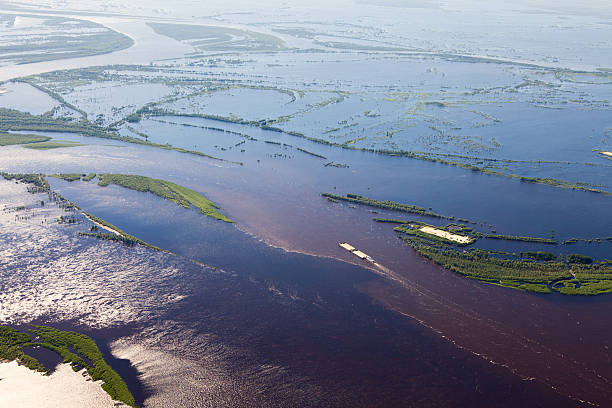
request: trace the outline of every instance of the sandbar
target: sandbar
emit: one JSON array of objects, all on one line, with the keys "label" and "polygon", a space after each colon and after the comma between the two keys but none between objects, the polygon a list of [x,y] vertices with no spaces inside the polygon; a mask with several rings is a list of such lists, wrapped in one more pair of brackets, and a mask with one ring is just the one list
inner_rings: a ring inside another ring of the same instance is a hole
[{"label": "sandbar", "polygon": [[428,226],[422,226],[419,230],[425,233],[433,235],[449,240],[465,244],[469,243],[472,239],[470,237],[459,235],[453,234],[443,230],[438,229]]}]

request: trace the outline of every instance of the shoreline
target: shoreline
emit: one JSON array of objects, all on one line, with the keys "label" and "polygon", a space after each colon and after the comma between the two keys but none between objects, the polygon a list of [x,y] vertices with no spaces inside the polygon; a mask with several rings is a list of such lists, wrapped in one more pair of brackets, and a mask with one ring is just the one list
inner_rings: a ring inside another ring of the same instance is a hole
[{"label": "shoreline", "polygon": [[101,381],[93,382],[88,375],[73,371],[69,364],[60,364],[54,373],[47,376],[31,370],[15,361],[7,362],[1,361],[0,366],[0,406],[38,407],[43,406],[51,408],[79,408],[85,406],[93,406],[102,408],[127,407],[127,405],[112,400],[108,394],[101,388]]}]

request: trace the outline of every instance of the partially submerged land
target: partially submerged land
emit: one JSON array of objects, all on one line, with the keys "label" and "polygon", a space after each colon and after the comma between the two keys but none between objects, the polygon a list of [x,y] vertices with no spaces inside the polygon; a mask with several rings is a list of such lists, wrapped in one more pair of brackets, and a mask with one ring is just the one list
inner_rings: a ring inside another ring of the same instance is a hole
[{"label": "partially submerged land", "polygon": [[197,192],[168,181],[136,175],[114,174],[100,174],[99,181],[98,185],[103,186],[114,184],[130,189],[143,192],[150,192],[160,197],[173,202],[185,208],[193,206],[198,209],[200,213],[209,217],[226,222],[232,223],[232,220],[218,211],[219,206]]},{"label": "partially submerged land", "polygon": [[[84,112],[83,115],[79,121],[74,121],[69,118],[64,117],[56,118],[53,111],[40,115],[33,115],[29,113],[7,108],[0,108],[0,132],[5,134],[11,131],[25,131],[58,132],[72,133],[88,137],[94,137],[142,145],[159,148],[167,150],[173,150],[182,153],[188,153],[221,161],[225,160],[198,151],[185,149],[167,144],[159,144],[133,137],[120,135],[114,127],[102,127],[92,122],[88,121]],[[66,146],[56,146],[59,147],[68,147]]]},{"label": "partially submerged land", "polygon": [[[138,244],[156,251],[162,251],[162,249],[146,242],[123,231],[110,223],[84,211],[82,211],[83,216],[94,224],[90,229],[89,232],[80,232],[79,236],[90,237],[111,241],[117,241],[129,245],[133,245]],[[108,232],[102,232],[98,229],[102,229]]]},{"label": "partially submerged land", "polygon": [[[180,92],[181,96],[169,96],[147,103],[126,115],[104,126],[101,120],[91,121],[84,109],[66,101],[62,95],[54,90],[54,82],[64,80],[70,85],[72,81],[81,82],[118,80],[114,75],[105,75],[105,69],[114,72],[127,71],[131,74],[145,70],[158,73],[158,68],[122,66],[110,66],[68,71],[60,71],[39,76],[29,76],[17,80],[29,84],[53,98],[63,107],[81,116],[79,120],[69,117],[57,116],[53,111],[40,115],[30,115],[23,112],[0,109],[0,129],[52,131],[62,131],[144,145],[207,157],[217,160],[225,160],[195,149],[159,143],[151,142],[146,134],[127,125],[136,124],[144,119],[165,116],[209,120],[230,124],[242,125],[300,138],[316,143],[343,149],[367,152],[387,156],[421,160],[448,165],[483,174],[509,178],[525,183],[544,184],[554,187],[611,195],[604,185],[583,181],[570,181],[552,177],[544,177],[521,174],[525,169],[546,165],[553,168],[559,166],[601,166],[603,164],[557,160],[518,160],[487,156],[400,149],[392,142],[395,131],[386,131],[391,147],[355,145],[357,141],[375,141],[384,137],[370,135],[339,142],[334,138],[326,137],[325,132],[315,136],[293,129],[288,129],[286,125],[292,115],[282,115],[277,118],[255,120],[242,118],[233,114],[223,115],[173,109],[171,105],[191,98],[237,88],[256,90],[273,90],[283,95],[290,94],[293,102],[298,94],[302,98],[305,91],[277,88],[264,85],[232,84],[224,83],[207,84],[204,88],[190,89],[191,80],[148,79],[140,78],[145,83],[158,83],[179,88],[187,87],[185,93]],[[349,96],[349,92],[334,90],[335,97],[312,106],[307,110],[338,104]],[[439,102],[421,103],[421,105],[448,106]],[[325,156],[298,148],[298,150],[321,158]],[[487,120],[497,123],[491,116],[481,112]],[[368,118],[377,117],[368,111],[364,115]],[[17,121],[2,116],[19,116]],[[12,125],[3,126],[3,121]],[[242,161],[233,162],[242,165]],[[128,136],[124,133],[137,136]]]},{"label": "partially submerged land", "polygon": [[[434,226],[421,221],[380,218],[373,218],[378,222],[398,224],[394,229],[400,238],[414,249],[420,255],[444,267],[469,278],[492,284],[531,292],[546,293],[553,291],[568,295],[594,295],[612,292],[612,260],[595,261],[590,257],[579,254],[569,254],[565,257],[559,256],[547,251],[530,251],[511,254],[507,252],[468,247],[483,238],[551,245],[559,245],[558,241],[546,238],[491,234],[484,234],[463,223],[451,223],[445,226]],[[344,196],[327,193],[321,194],[332,202],[344,201],[439,219],[453,219],[413,205],[377,200],[353,194]]]},{"label": "partially submerged land", "polygon": [[[112,174],[100,174],[98,185],[105,187],[111,184],[142,192],[150,192],[161,198],[174,202],[184,208],[196,207],[200,213],[206,216],[229,223],[234,223],[231,219],[220,212],[217,205],[197,192],[167,181],[136,175]],[[79,236],[90,237],[112,241],[117,241],[129,245],[138,244],[157,251],[163,250],[123,231],[114,225],[81,209],[75,204],[70,202],[53,191],[54,197],[66,203],[65,207],[80,211],[83,217],[93,224],[87,232],[80,232]],[[50,185],[43,174],[22,174],[0,173],[2,177],[8,180],[15,180],[30,184],[29,192],[50,192]],[[48,176],[71,182],[78,181],[90,182],[98,175],[94,173],[59,173]],[[73,217],[62,217],[57,221],[74,224],[78,221]]]},{"label": "partially submerged land", "polygon": [[0,360],[9,361],[17,361],[30,369],[47,375],[49,370],[34,358],[28,355],[22,350],[26,347],[41,347],[53,351],[63,358],[63,363],[71,366],[74,371],[86,370],[93,381],[103,380],[102,389],[108,393],[113,400],[119,401],[131,406],[136,406],[135,400],[123,379],[107,364],[94,340],[83,334],[70,331],[64,331],[46,326],[34,326],[26,331],[20,331],[7,326],[0,326]]}]

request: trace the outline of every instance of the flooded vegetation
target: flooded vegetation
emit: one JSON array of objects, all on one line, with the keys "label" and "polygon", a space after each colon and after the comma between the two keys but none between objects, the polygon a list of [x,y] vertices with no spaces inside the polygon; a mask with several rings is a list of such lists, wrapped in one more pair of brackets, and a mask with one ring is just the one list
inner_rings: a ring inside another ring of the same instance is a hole
[{"label": "flooded vegetation", "polygon": [[48,349],[60,355],[63,359],[63,364],[70,364],[74,371],[86,370],[92,381],[103,380],[102,388],[114,399],[131,406],[135,406],[135,401],[123,380],[105,361],[95,342],[85,335],[73,332],[63,331],[44,326],[34,326],[29,330],[30,334],[5,326],[0,326],[0,358],[11,361],[15,360],[32,370],[46,373],[47,369],[34,358],[29,356],[22,351],[26,347],[40,347]]},{"label": "flooded vegetation", "polygon": [[[73,400],[94,406],[213,407],[589,406],[607,406],[612,399],[608,318],[612,301],[612,184],[610,103],[612,55],[602,38],[612,35],[608,5],[539,5],[444,1],[341,0],[306,5],[293,1],[261,6],[235,0],[196,10],[186,2],[134,4],[45,0],[37,3],[0,3],[0,79],[0,242],[0,351],[0,388],[53,387],[14,362],[56,378]],[[1,392],[0,404],[41,406],[27,396]],[[56,358],[89,375],[93,383],[73,377]]]}]

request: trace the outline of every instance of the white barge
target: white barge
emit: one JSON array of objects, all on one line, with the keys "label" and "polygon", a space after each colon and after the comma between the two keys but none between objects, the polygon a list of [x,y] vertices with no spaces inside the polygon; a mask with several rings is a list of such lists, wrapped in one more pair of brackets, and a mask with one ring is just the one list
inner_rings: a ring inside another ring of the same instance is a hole
[{"label": "white barge", "polygon": [[337,244],[342,248],[353,254],[359,258],[370,262],[375,263],[375,260],[371,257],[363,252],[357,249],[348,243],[344,242],[341,242]]}]

